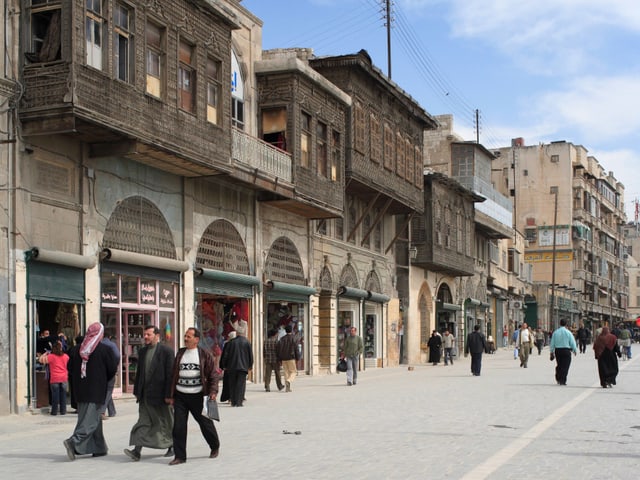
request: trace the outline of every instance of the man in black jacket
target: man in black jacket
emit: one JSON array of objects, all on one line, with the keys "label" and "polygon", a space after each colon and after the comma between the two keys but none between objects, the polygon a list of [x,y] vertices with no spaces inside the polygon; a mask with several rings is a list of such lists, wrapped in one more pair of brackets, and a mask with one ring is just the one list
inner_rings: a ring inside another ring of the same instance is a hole
[{"label": "man in black jacket", "polygon": [[107,383],[116,373],[118,364],[110,348],[101,343],[104,333],[104,326],[100,323],[93,323],[88,328],[84,339],[79,349],[72,353],[67,366],[72,382],[78,404],[78,417],[76,426],[71,437],[63,441],[69,460],[75,460],[76,455],[91,454],[95,457],[107,455],[108,448],[103,433],[100,409],[107,394]]},{"label": "man in black jacket", "polygon": [[473,332],[468,334],[467,339],[467,343],[465,347],[465,355],[471,353],[471,371],[474,376],[480,376],[482,355],[487,349],[486,340],[484,334],[480,332],[480,325],[475,325]]},{"label": "man in black jacket", "polygon": [[174,358],[174,350],[160,342],[160,331],[156,325],[146,325],[144,332],[144,340],[145,346],[140,349],[138,363],[133,392],[138,402],[139,417],[130,434],[130,445],[134,445],[134,449],[125,449],[124,453],[135,462],[140,460],[142,447],[161,449],[168,448],[165,457],[173,456],[172,444],[173,412],[170,406]]},{"label": "man in black jacket", "polygon": [[292,327],[289,323],[285,328],[286,334],[279,340],[276,348],[277,352],[278,358],[282,363],[284,369],[286,392],[291,392],[292,390],[291,385],[297,374],[297,367],[296,362],[299,358],[299,354],[298,345],[296,340],[292,333]]},{"label": "man in black jacket", "polygon": [[224,372],[225,382],[228,386],[229,390],[229,397],[232,407],[242,407],[245,395],[248,371],[252,368],[254,359],[251,344],[246,337],[246,326],[238,330],[237,337],[227,342],[224,346],[220,361],[220,365]]}]

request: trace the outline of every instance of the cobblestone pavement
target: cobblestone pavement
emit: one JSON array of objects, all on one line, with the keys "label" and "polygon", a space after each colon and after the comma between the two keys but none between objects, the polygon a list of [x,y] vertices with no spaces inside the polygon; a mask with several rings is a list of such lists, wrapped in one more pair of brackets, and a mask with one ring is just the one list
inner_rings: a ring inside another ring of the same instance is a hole
[{"label": "cobblestone pavement", "polygon": [[133,462],[121,452],[128,447],[129,430],[137,418],[137,407],[133,399],[116,400],[117,416],[106,421],[104,427],[110,451],[108,457],[79,457],[71,463],[61,442],[73,432],[76,416],[54,417],[44,414],[28,414],[0,418],[0,471],[6,479],[80,479],[133,478],[211,475],[220,478],[257,479],[291,477],[317,479],[344,477],[355,479],[427,479],[431,478],[474,479],[578,478],[582,480],[606,477],[611,479],[636,478],[640,463],[640,365],[636,360],[622,361],[616,388],[600,389],[592,350],[573,358],[567,386],[556,385],[547,348],[539,357],[534,350],[527,369],[521,368],[510,350],[499,349],[494,355],[484,355],[481,377],[470,376],[470,358],[462,358],[452,366],[424,366],[370,369],[360,374],[358,384],[349,388],[344,374],[316,377],[299,376],[293,384],[293,393],[264,392],[262,385],[248,385],[246,406],[237,409],[221,404],[221,422],[216,424],[221,440],[220,457],[209,460],[208,449],[193,419],[189,419],[188,460],[184,465],[170,466],[160,450],[143,449],[141,462]]}]

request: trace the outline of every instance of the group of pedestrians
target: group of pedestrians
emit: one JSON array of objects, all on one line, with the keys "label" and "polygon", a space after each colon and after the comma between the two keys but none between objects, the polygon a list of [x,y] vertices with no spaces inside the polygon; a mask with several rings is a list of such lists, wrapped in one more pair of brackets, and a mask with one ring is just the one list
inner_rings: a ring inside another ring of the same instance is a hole
[{"label": "group of pedestrians", "polygon": [[[178,465],[186,462],[187,423],[189,414],[193,416],[210,448],[210,458],[216,458],[219,453],[220,441],[213,421],[203,414],[203,397],[216,400],[220,374],[210,353],[199,346],[201,333],[195,328],[187,328],[184,337],[185,347],[179,349],[175,357],[172,349],[160,343],[160,332],[157,326],[149,325],[144,328],[144,345],[139,352],[139,362],[134,385],[134,394],[138,403],[138,420],[132,428],[129,441],[133,448],[124,450],[125,454],[134,461],[140,461],[142,448],[166,449],[165,456],[175,455],[168,465]],[[116,373],[118,361],[108,346],[103,343],[104,329],[102,323],[94,323],[88,327],[84,340],[78,349],[70,355],[68,369],[73,382],[78,404],[78,419],[72,435],[63,441],[69,460],[75,460],[77,455],[105,456],[108,450],[103,432],[101,409],[107,394],[109,381]]]}]

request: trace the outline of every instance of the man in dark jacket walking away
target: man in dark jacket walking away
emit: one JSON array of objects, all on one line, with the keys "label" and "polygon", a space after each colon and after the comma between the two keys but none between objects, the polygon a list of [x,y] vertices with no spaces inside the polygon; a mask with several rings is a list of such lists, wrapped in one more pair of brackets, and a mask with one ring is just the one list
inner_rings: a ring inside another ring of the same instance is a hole
[{"label": "man in dark jacket walking away", "polygon": [[468,334],[467,339],[467,343],[465,347],[465,355],[471,353],[471,373],[475,376],[480,376],[481,369],[482,355],[487,349],[486,340],[484,334],[480,332],[480,325],[475,325],[473,332]]},{"label": "man in dark jacket walking away", "polygon": [[245,395],[248,371],[252,369],[254,359],[251,344],[246,337],[246,328],[238,329],[237,337],[225,344],[220,361],[220,366],[224,371],[225,381],[228,385],[229,389],[229,397],[232,407],[242,407]]},{"label": "man in dark jacket walking away", "polygon": [[291,385],[297,374],[297,369],[296,362],[299,358],[299,354],[297,342],[292,333],[292,327],[289,323],[285,328],[286,334],[278,341],[277,348],[278,359],[281,361],[284,369],[286,392],[292,392]]},{"label": "man in dark jacket walking away", "polygon": [[161,449],[168,449],[164,457],[173,456],[172,444],[173,410],[170,408],[174,358],[174,349],[160,343],[160,331],[158,327],[153,325],[146,325],[144,332],[144,347],[140,349],[139,354],[138,368],[136,374],[133,392],[137,400],[139,415],[137,423],[133,426],[130,436],[130,445],[134,445],[134,449],[125,449],[124,453],[135,462],[140,460],[142,447]]}]

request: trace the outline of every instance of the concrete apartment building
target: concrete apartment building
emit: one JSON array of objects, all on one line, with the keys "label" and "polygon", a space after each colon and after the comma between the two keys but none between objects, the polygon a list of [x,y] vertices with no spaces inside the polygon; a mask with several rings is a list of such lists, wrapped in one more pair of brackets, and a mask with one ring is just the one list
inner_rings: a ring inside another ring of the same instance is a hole
[{"label": "concrete apartment building", "polygon": [[536,309],[540,325],[546,330],[553,329],[563,317],[574,327],[582,322],[592,330],[606,323],[613,324],[626,320],[629,291],[624,255],[624,185],[614,177],[613,172],[607,172],[582,146],[563,141],[530,146],[525,145],[523,139],[515,139],[511,147],[498,149],[492,176],[493,182],[499,190],[513,199],[516,228],[524,233],[526,241],[525,262],[533,266],[534,296],[527,299],[527,305]]}]

